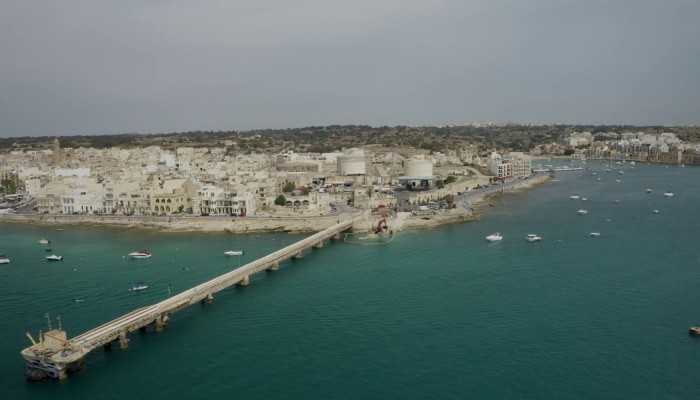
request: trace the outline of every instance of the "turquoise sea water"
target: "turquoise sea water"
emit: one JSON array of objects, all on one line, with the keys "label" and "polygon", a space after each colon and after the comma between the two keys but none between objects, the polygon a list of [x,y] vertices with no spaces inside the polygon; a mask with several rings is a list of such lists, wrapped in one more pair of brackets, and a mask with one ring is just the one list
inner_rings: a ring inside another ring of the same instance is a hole
[{"label": "turquoise sea water", "polygon": [[[26,382],[20,350],[30,344],[24,333],[45,330],[44,312],[60,316],[70,337],[141,306],[156,302],[183,290],[238,266],[239,258],[223,256],[225,249],[244,248],[243,263],[261,256],[303,236],[280,234],[247,235],[162,233],[118,228],[65,226],[62,233],[52,227],[0,225],[0,251],[11,257],[11,264],[0,266],[0,364],[0,388],[5,399],[71,398],[132,399],[218,397],[248,399],[480,399],[700,399],[700,338],[687,334],[690,325],[700,325],[700,208],[700,168],[640,164],[606,173],[604,163],[589,160],[590,171],[558,173],[557,180],[525,192],[498,197],[480,221],[400,234],[385,246],[358,246],[336,241],[281,265],[280,271],[255,275],[249,287],[228,289],[215,295],[213,304],[191,307],[174,314],[164,332],[132,332],[129,349],[95,350],[87,357],[87,368],[63,381]],[[41,238],[50,239],[54,253],[64,255],[64,262],[46,263]],[[148,248],[154,257],[142,261],[123,258],[129,251]],[[152,284],[147,291],[128,292],[132,284],[144,280]],[[499,231],[504,241],[490,244],[483,237]],[[528,232],[544,237],[539,244],[524,241]],[[568,199],[575,193],[588,201]],[[588,215],[577,215],[580,208],[588,209]],[[673,191],[674,197],[663,197],[665,190]]]}]

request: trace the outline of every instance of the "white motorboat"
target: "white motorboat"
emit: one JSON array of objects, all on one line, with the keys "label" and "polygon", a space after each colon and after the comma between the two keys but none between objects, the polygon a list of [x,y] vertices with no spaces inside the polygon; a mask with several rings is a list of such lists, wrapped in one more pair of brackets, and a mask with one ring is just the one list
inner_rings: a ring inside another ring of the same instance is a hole
[{"label": "white motorboat", "polygon": [[58,255],[49,255],[51,256],[46,256],[45,259],[49,261],[60,261],[62,260],[62,256]]},{"label": "white motorboat", "polygon": [[502,236],[497,232],[486,237],[486,240],[491,241],[500,241],[502,240]]},{"label": "white motorboat", "polygon": [[570,196],[570,199],[575,199],[573,200],[579,199],[579,196],[577,195],[574,195]]},{"label": "white motorboat", "polygon": [[49,244],[50,242],[50,241],[46,239],[42,239],[37,242],[40,244]]},{"label": "white motorboat", "polygon": [[151,254],[146,250],[140,250],[140,251],[129,253],[129,256],[133,258],[140,258],[138,259],[146,258],[150,258],[151,256]]},{"label": "white motorboat", "polygon": [[584,197],[580,200],[585,201],[587,201],[587,199],[588,198]]},{"label": "white motorboat", "polygon": [[5,255],[4,254],[0,254],[0,264],[8,264],[10,263],[10,259]]},{"label": "white motorboat", "polygon": [[542,240],[543,239],[535,234],[528,234],[526,238],[527,241],[530,242],[537,242]]},{"label": "white motorboat", "polygon": [[675,195],[672,192],[668,191],[664,193],[664,196],[668,197],[672,197]]},{"label": "white motorboat", "polygon": [[588,211],[585,209],[579,209],[578,212],[579,215],[583,215],[587,214]]},{"label": "white motorboat", "polygon": [[597,237],[601,235],[599,232],[592,232],[591,231],[590,236],[595,237]]},{"label": "white motorboat", "polygon": [[625,173],[622,171],[618,171],[618,174],[622,175]]},{"label": "white motorboat", "polygon": [[230,256],[242,255],[245,253],[241,250],[230,250],[225,252],[224,253],[224,254]]},{"label": "white motorboat", "polygon": [[659,210],[655,210],[657,209],[653,210],[653,213],[658,214],[659,212]]},{"label": "white motorboat", "polygon": [[133,285],[132,288],[129,289],[129,291],[135,291],[144,290],[148,288],[149,286],[147,283],[142,281],[143,282],[138,282]]},{"label": "white motorboat", "polygon": [[646,193],[651,193],[652,191],[652,189],[648,188],[646,189]]}]

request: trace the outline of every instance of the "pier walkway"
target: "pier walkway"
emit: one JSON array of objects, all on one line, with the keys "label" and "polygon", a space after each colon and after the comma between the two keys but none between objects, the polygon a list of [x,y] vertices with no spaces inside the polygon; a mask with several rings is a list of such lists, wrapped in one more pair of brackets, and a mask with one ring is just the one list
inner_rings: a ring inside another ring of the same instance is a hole
[{"label": "pier walkway", "polygon": [[[233,285],[247,285],[251,275],[266,270],[276,270],[280,262],[292,258],[302,258],[304,251],[314,247],[321,247],[327,239],[339,239],[341,232],[351,229],[353,225],[353,219],[348,219],[322,231],[217,277],[155,304],[135,310],[70,339],[66,339],[65,331],[55,330],[44,333],[51,337],[22,350],[21,354],[27,362],[27,370],[28,376],[32,373],[61,379],[65,377],[68,370],[83,367],[85,355],[95,348],[102,346],[110,346],[112,342],[118,340],[122,348],[128,347],[127,333],[153,324],[157,330],[163,330],[169,319],[169,314],[196,303],[213,301],[214,294]],[[55,348],[50,348],[52,343]]]}]

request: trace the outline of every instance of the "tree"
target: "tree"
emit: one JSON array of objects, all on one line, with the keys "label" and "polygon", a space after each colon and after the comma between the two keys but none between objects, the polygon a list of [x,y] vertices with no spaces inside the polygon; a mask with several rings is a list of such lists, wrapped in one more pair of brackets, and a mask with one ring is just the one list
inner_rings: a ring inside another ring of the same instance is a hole
[{"label": "tree", "polygon": [[369,199],[370,198],[371,200],[372,195],[374,192],[373,188],[369,187],[371,188],[367,188],[366,193]]},{"label": "tree", "polygon": [[444,188],[445,184],[446,183],[442,180],[437,180],[435,183],[436,186],[440,189]]},{"label": "tree", "polygon": [[448,176],[444,181],[445,184],[449,184],[455,182],[456,180],[457,179],[453,176]]},{"label": "tree", "polygon": [[286,204],[286,197],[283,195],[278,195],[274,201],[274,204],[282,206]]},{"label": "tree", "polygon": [[294,183],[295,182],[286,182],[282,190],[285,193],[290,193],[297,188],[296,187]]}]

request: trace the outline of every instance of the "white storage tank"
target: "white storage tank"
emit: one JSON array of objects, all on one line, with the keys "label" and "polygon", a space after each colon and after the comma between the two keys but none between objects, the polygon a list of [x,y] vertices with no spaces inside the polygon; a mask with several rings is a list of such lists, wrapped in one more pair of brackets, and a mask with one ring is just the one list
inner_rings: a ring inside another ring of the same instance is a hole
[{"label": "white storage tank", "polygon": [[427,160],[419,159],[410,159],[404,161],[404,174],[406,177],[427,178],[433,176],[433,166],[431,162]]},{"label": "white storage tank", "polygon": [[341,175],[365,175],[366,171],[367,163],[364,151],[360,149],[353,148],[345,151],[343,155],[337,157],[338,173]]}]

